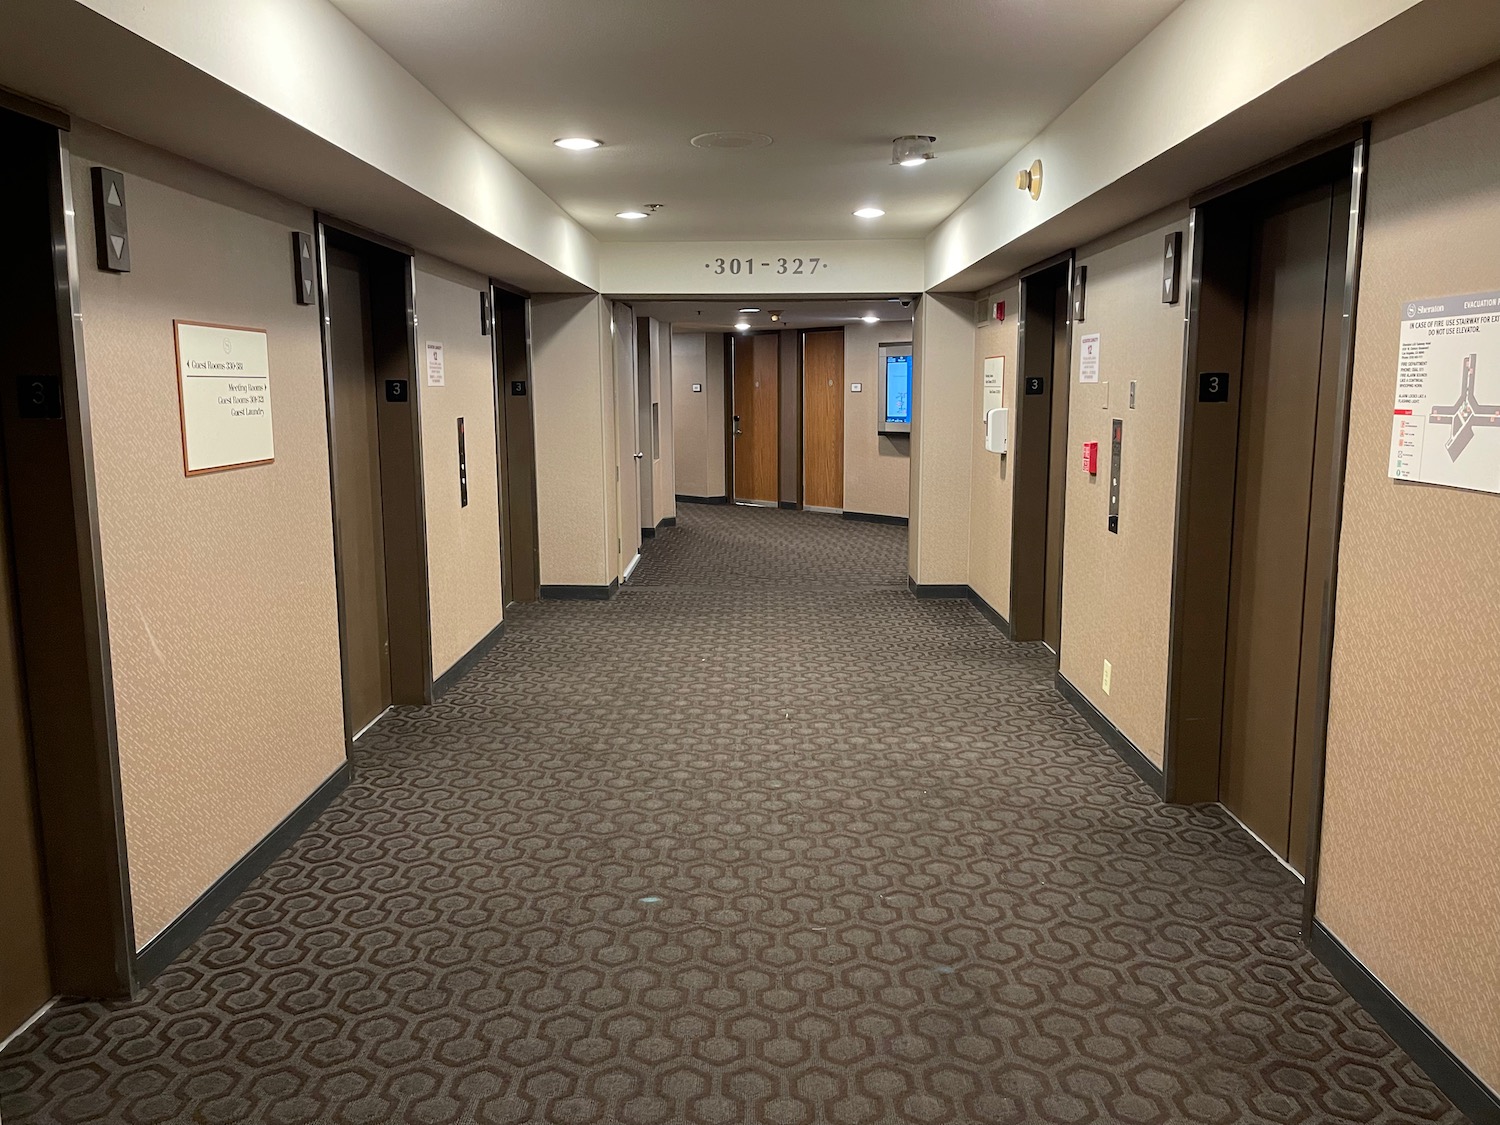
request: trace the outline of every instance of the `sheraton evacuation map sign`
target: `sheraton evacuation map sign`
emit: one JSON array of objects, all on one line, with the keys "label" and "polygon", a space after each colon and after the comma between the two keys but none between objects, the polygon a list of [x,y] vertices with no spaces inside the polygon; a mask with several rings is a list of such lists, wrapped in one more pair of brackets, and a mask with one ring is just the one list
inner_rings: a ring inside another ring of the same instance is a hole
[{"label": "sheraton evacuation map sign", "polygon": [[174,320],[185,471],[187,475],[268,463],[274,458],[269,380],[267,333],[264,329],[243,328]]},{"label": "sheraton evacuation map sign", "polygon": [[1500,293],[1483,293],[1413,301],[1404,303],[1388,474],[1391,478],[1500,493]]}]

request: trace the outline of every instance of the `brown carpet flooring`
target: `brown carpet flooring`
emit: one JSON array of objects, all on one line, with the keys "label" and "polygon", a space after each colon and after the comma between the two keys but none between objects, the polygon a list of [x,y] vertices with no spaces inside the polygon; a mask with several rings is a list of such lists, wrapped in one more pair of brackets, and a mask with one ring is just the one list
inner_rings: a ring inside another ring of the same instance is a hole
[{"label": "brown carpet flooring", "polygon": [[680,526],[653,542],[633,582],[611,603],[551,603],[514,611],[503,643],[439,705],[397,713],[359,743],[349,790],[136,1004],[63,1004],[9,1050],[0,1069],[5,1123],[573,1123],[577,1125],[1058,1122],[1462,1122],[1417,1068],[1298,944],[1298,885],[1218,808],[1164,808],[1053,690],[1051,664],[1039,646],[1009,644],[967,602],[918,602],[905,591],[905,530],[772,510],[683,507]]}]

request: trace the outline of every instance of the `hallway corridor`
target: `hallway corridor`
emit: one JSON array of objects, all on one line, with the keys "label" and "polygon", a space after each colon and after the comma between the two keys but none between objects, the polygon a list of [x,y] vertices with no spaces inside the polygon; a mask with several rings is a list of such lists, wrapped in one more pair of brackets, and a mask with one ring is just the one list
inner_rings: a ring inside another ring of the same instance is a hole
[{"label": "hallway corridor", "polygon": [[771,509],[683,506],[615,600],[517,607],[497,648],[436,707],[397,710],[357,746],[354,782],[326,813],[136,1004],[62,1003],[10,1049],[0,1069],[5,1125],[87,1122],[572,1123],[576,1125],[1071,1122],[1462,1122],[1429,1082],[1298,944],[1300,886],[1218,808],[1165,808],[1054,690],[1052,663],[1040,645],[1011,645],[966,601],[918,601],[907,591],[905,529]]}]

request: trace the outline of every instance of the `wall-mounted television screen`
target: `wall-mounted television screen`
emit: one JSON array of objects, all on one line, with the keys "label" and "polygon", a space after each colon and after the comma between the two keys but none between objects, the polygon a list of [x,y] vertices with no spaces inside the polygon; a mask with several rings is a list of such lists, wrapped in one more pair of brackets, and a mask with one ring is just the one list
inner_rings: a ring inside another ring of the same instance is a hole
[{"label": "wall-mounted television screen", "polygon": [[881,413],[878,431],[883,434],[910,433],[912,420],[913,362],[909,346],[886,346],[881,347]]}]

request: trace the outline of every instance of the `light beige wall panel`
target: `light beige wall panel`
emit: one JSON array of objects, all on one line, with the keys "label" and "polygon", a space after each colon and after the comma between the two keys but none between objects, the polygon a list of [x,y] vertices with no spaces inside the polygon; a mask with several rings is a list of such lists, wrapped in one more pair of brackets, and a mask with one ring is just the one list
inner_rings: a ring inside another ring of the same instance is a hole
[{"label": "light beige wall panel", "polygon": [[[441,676],[499,624],[502,618],[498,494],[492,340],[480,332],[480,294],[488,286],[485,278],[436,259],[421,257],[417,262],[416,293],[418,356],[425,363],[425,342],[434,341],[444,344],[445,380],[443,387],[426,386],[425,372],[419,381],[433,667],[434,676]],[[457,418],[464,418],[469,503],[461,507],[457,462]]]},{"label": "light beige wall panel", "polygon": [[[290,231],[313,229],[311,212],[80,122],[72,133],[72,174],[82,260],[80,283],[104,579],[107,592],[125,824],[138,945],[144,945],[267,834],[344,761],[344,740],[321,342],[316,308],[295,304]],[[187,478],[183,472],[173,318],[264,328],[268,333],[275,463]],[[133,272],[116,276],[94,268],[90,167],[98,163],[125,172]]]},{"label": "light beige wall panel", "polygon": [[[908,322],[845,326],[844,384],[845,388],[844,467],[845,511],[904,517],[910,512],[911,437],[880,435],[878,430],[882,406],[880,398],[879,344],[911,342],[913,326]],[[863,388],[857,393],[849,389],[857,382]]]},{"label": "light beige wall panel", "polygon": [[[1161,301],[1163,242],[1170,231],[1186,232],[1187,208],[1186,203],[1079,251],[1078,265],[1087,268],[1086,319],[1074,325],[1069,415],[1060,670],[1084,696],[1159,767],[1163,761],[1184,334],[1185,304],[1167,305]],[[1115,417],[1123,420],[1120,525],[1118,535],[1108,531],[1110,425]],[[1100,384],[1079,383],[1081,335],[1100,334]],[[1099,441],[1100,473],[1090,477],[1081,464],[1083,442]],[[1101,689],[1104,660],[1112,663],[1111,694]],[[1137,381],[1137,408],[1129,409],[1129,384]]]},{"label": "light beige wall panel", "polygon": [[970,529],[968,549],[969,585],[996,612],[1009,619],[1012,521],[1012,486],[1009,457],[984,451],[983,372],[985,358],[998,355],[1005,359],[1004,405],[1015,411],[1019,384],[1018,339],[1019,282],[1012,279],[985,294],[985,301],[992,309],[994,302],[1006,301],[1007,318],[1003,323],[990,319],[975,330],[969,437],[971,452]]},{"label": "light beige wall panel", "polygon": [[914,417],[911,441],[912,496],[909,554],[910,574],[919,584],[940,585],[968,583],[970,479],[972,450],[971,435],[975,340],[972,297],[926,294],[919,300],[914,325]]},{"label": "light beige wall panel", "polygon": [[[706,337],[700,333],[679,333],[672,336],[671,347],[673,371],[672,394],[673,409],[672,428],[675,449],[673,493],[690,496],[709,496],[707,453],[707,399],[705,355]],[[702,388],[696,392],[692,389],[695,384]]]},{"label": "light beige wall panel", "polygon": [[532,368],[540,580],[543,585],[608,585],[614,573],[615,515],[612,361],[607,303],[596,295],[537,295],[532,298]]},{"label": "light beige wall panel", "polygon": [[[1495,560],[1500,554],[1500,495],[1392,481],[1386,471],[1403,305],[1411,299],[1500,289],[1500,71],[1376,120],[1371,155],[1338,587],[1318,908],[1322,922],[1481,1079],[1500,1090],[1500,746],[1500,673]],[[1481,400],[1500,398],[1500,376],[1492,361],[1478,374]]]}]

